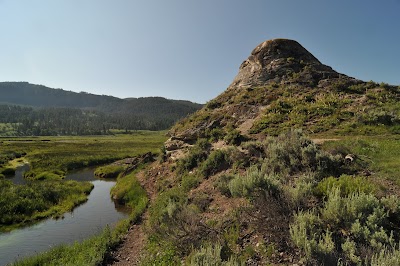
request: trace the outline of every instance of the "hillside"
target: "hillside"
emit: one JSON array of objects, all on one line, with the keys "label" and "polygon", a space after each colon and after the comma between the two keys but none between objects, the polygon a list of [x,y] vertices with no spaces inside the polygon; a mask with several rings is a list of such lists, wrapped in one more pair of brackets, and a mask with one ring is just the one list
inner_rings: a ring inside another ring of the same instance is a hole
[{"label": "hillside", "polygon": [[[400,87],[358,80],[339,73],[320,62],[296,41],[277,39],[264,42],[256,47],[240,67],[239,73],[227,90],[194,114],[177,123],[172,129],[161,158],[135,176],[148,193],[150,204],[142,219],[128,234],[119,248],[110,254],[105,263],[115,265],[372,265],[397,265],[400,260],[399,242],[400,200],[398,155],[400,151],[398,140],[400,117]],[[305,134],[324,134],[337,140],[319,146]],[[355,136],[348,139],[344,135]]]},{"label": "hillside", "polygon": [[145,129],[150,130],[163,130],[169,128],[178,120],[199,109],[202,105],[186,101],[165,99],[160,97],[135,98],[121,99],[112,96],[96,95],[83,92],[77,93],[60,89],[54,89],[39,85],[30,84],[26,82],[0,82],[0,134],[23,135],[60,135],[107,134],[110,129],[131,130]]},{"label": "hillside", "polygon": [[294,41],[279,39],[262,43],[254,49],[248,59],[242,63],[238,74],[226,91],[206,104],[204,108],[176,125],[171,131],[171,136],[178,138],[187,138],[208,137],[214,127],[222,128],[233,127],[238,129],[244,135],[254,136],[259,133],[270,135],[277,135],[292,128],[300,128],[309,133],[357,134],[400,133],[400,106],[398,102],[400,98],[400,87],[361,81],[336,72],[331,68],[321,63],[298,43]]}]

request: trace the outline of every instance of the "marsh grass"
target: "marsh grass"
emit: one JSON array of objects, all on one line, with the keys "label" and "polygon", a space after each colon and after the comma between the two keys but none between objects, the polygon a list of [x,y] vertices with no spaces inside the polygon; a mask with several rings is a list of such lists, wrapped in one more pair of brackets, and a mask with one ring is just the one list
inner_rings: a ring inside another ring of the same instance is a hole
[{"label": "marsh grass", "polygon": [[95,170],[94,174],[99,177],[102,178],[117,178],[119,174],[125,170],[125,167],[120,165],[108,165],[106,166],[99,167]]},{"label": "marsh grass", "polygon": [[[29,162],[31,166],[31,171],[25,173],[32,178],[43,172],[53,173],[57,170],[61,170],[65,172],[69,170],[75,169],[112,162],[124,158],[131,157],[151,151],[157,153],[165,140],[164,132],[139,131],[128,135],[101,136],[39,137],[3,138],[0,144],[0,155],[12,153],[19,154],[26,154],[23,159]],[[2,164],[7,165],[8,160]]]},{"label": "marsh grass", "polygon": [[[0,213],[0,230],[10,230],[16,227],[37,221],[50,216],[60,216],[64,213],[71,210],[76,206],[86,201],[93,186],[89,183],[82,183],[62,180],[68,170],[85,166],[107,162],[148,152],[157,152],[165,139],[163,132],[138,132],[134,134],[113,136],[69,137],[3,138],[0,144],[0,169],[8,169],[9,161],[26,160],[30,162],[32,170],[24,174],[31,182],[25,185],[16,185],[1,179]],[[128,176],[117,188],[123,187],[123,194],[120,198],[129,205],[134,197],[129,191],[137,184],[133,184]],[[0,173],[2,177],[7,175]]]},{"label": "marsh grass", "polygon": [[147,208],[148,200],[145,190],[141,187],[134,174],[132,174],[128,177],[131,181],[127,190],[127,192],[130,196],[127,203],[132,209],[132,211],[128,218],[125,219],[118,222],[114,228],[106,227],[101,234],[92,237],[81,242],[76,242],[69,245],[61,245],[53,248],[46,252],[22,260],[14,263],[12,266],[29,266],[46,265],[50,266],[67,265],[101,265],[105,260],[110,250],[120,242],[132,223],[136,222]]},{"label": "marsh grass", "polygon": [[0,180],[0,231],[7,231],[23,225],[29,224],[50,216],[57,217],[61,216],[65,212],[70,211],[76,206],[86,201],[88,195],[93,188],[93,184],[87,182],[65,181],[60,182],[54,181],[34,182],[23,185],[15,185],[6,180]]}]

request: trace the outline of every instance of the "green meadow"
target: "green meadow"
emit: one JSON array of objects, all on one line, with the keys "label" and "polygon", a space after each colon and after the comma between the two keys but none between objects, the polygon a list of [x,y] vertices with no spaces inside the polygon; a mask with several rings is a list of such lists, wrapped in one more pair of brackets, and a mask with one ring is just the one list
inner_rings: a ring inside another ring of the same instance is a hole
[{"label": "green meadow", "polygon": [[[0,138],[0,191],[2,196],[0,200],[0,231],[8,231],[20,226],[32,223],[47,217],[57,217],[86,201],[88,195],[93,187],[89,182],[65,181],[63,179],[69,170],[104,164],[128,157],[132,157],[149,152],[157,153],[165,140],[165,132],[140,131],[130,134],[121,134],[110,136],[53,137],[34,137]],[[24,185],[15,185],[6,178],[12,176],[17,166],[28,163],[31,169],[25,173],[25,178],[31,181]]]}]

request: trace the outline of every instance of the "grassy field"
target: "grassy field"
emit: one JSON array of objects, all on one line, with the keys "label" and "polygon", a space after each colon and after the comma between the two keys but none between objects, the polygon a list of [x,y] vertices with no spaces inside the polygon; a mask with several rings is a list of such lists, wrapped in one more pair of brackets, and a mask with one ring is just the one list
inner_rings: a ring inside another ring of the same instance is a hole
[{"label": "grassy field", "polygon": [[[69,170],[94,165],[98,165],[129,157],[135,156],[149,152],[157,153],[162,145],[166,138],[164,132],[156,132],[140,131],[128,135],[77,137],[44,137],[0,138],[0,190],[1,194],[0,207],[0,231],[6,231],[25,224],[31,223],[50,216],[58,216],[72,209],[77,205],[85,201],[92,187],[90,183],[79,183],[75,181],[67,181],[61,180]],[[30,163],[31,170],[25,173],[25,177],[34,181],[25,185],[15,185],[3,178],[11,175],[17,166],[23,163]]]},{"label": "grassy field", "polygon": [[391,135],[389,136],[370,136],[342,137],[335,141],[328,141],[323,144],[323,148],[327,150],[337,150],[339,149],[348,151],[356,155],[358,160],[368,165],[368,169],[375,176],[386,179],[390,179],[400,185],[400,136],[396,135]]},{"label": "grassy field", "polygon": [[[0,155],[27,154],[22,158],[16,158],[16,161],[11,160],[3,164],[3,168],[11,167],[15,167],[18,162],[26,161],[30,163],[32,170],[25,174],[32,179],[43,179],[63,176],[69,170],[80,168],[93,165],[98,165],[114,161],[120,159],[135,156],[147,152],[158,152],[163,143],[166,139],[164,132],[139,131],[125,136],[121,134],[110,136],[46,137],[0,138]],[[0,168],[2,168],[1,161],[0,162]]]}]

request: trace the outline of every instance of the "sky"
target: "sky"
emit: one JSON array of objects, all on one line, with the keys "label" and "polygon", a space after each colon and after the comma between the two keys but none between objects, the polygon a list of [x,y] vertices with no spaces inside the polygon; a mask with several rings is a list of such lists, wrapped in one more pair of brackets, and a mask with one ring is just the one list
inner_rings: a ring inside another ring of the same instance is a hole
[{"label": "sky", "polygon": [[277,38],[295,39],[323,63],[342,73],[359,79],[400,85],[400,0],[339,0],[335,1],[317,0],[140,0],[0,0],[0,81],[22,81],[79,92],[83,91],[95,94],[111,95],[122,98],[156,96],[205,103],[223,92],[234,79],[241,64],[258,44],[266,40]]}]

